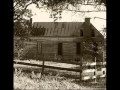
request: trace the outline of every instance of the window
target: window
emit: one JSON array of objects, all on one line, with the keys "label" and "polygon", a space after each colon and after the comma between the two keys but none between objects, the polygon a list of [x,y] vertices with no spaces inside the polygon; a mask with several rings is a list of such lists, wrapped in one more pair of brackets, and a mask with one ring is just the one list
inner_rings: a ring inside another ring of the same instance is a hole
[{"label": "window", "polygon": [[94,74],[95,75],[96,75],[95,71]]},{"label": "window", "polygon": [[97,52],[98,50],[98,45],[95,41],[93,44],[93,48],[94,52]]},{"label": "window", "polygon": [[62,55],[62,43],[58,43],[58,55]]},{"label": "window", "polygon": [[79,42],[77,43],[76,44],[76,54],[79,55],[80,55],[81,49],[81,47],[79,46],[81,46]]},{"label": "window", "polygon": [[80,36],[83,36],[83,30],[81,28],[80,32]]},{"label": "window", "polygon": [[103,71],[103,74],[105,74],[105,71]]},{"label": "window", "polygon": [[95,37],[95,33],[93,29],[91,31],[91,37]]}]

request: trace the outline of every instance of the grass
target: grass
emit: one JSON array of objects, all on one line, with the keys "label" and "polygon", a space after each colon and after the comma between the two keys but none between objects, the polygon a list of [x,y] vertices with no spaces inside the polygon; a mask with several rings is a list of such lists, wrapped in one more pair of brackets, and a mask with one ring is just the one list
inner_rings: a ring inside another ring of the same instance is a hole
[{"label": "grass", "polygon": [[[21,70],[23,69],[15,69],[14,76],[14,89],[16,90],[20,89],[21,90],[25,89],[24,90],[32,89],[30,90],[45,90],[43,89],[52,90],[58,89],[61,90],[72,89],[72,90],[76,89],[83,90],[98,90],[97,88],[95,89],[95,86],[89,85],[91,86],[85,85],[84,85],[81,83],[74,80],[76,79],[65,78],[67,77],[61,76],[60,75],[58,72],[55,76],[54,74],[54,76],[50,73],[46,75],[41,76],[41,73],[34,73],[33,71],[30,73],[26,73]],[[104,90],[103,88],[102,90]]]}]

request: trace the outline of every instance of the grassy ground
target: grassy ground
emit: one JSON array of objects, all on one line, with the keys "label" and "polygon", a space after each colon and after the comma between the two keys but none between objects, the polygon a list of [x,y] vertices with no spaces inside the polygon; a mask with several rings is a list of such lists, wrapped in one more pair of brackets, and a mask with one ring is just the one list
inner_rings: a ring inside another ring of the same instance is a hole
[{"label": "grassy ground", "polygon": [[[86,82],[80,82],[79,79],[79,72],[73,72],[69,71],[61,70],[58,71],[58,70],[46,68],[43,76],[41,78],[41,68],[34,67],[30,66],[27,67],[23,65],[24,66],[18,66],[20,65],[16,64],[17,66],[15,67],[21,67],[16,69],[15,68],[14,77],[14,89],[16,90],[20,89],[21,90],[25,89],[38,90],[48,89],[53,90],[57,89],[62,90],[70,89],[75,90],[73,89],[86,90],[105,90],[105,79],[101,79],[101,81],[97,84],[93,84]],[[39,61],[30,60],[26,60],[22,62],[27,62],[37,64],[41,64],[41,62]],[[57,64],[58,63],[48,63],[50,62],[46,63],[46,64],[51,65]],[[70,65],[66,65],[64,66],[68,66],[72,68],[75,66],[73,65],[72,65],[68,64]],[[62,64],[60,63],[60,65],[62,65],[63,68],[64,64]],[[56,65],[58,66],[60,66],[58,65]]]},{"label": "grassy ground", "polygon": [[[57,67],[66,68],[78,69],[81,67],[78,65],[65,63],[55,62],[49,61],[45,61],[45,65]],[[52,68],[48,69],[50,68],[45,68],[45,72],[48,73],[53,72],[57,72],[58,74],[58,72],[65,75],[67,74],[67,77],[70,75],[78,76],[79,78],[80,73],[78,72],[73,72],[64,70],[50,69]],[[17,68],[21,68],[25,70],[30,70],[28,71],[32,70],[31,71],[41,72],[41,67],[30,66],[17,64],[14,64],[14,67]],[[94,76],[95,69],[94,68],[92,69],[83,69],[82,73],[83,71],[83,76],[86,76],[91,75],[89,76]],[[17,62],[24,62],[33,64],[37,64],[42,65],[42,61],[30,60],[22,60],[24,61],[20,60],[22,61],[18,60],[14,60]],[[103,75],[103,70],[104,69],[106,68],[101,68],[103,69],[102,70],[97,72],[96,73],[96,74]]]},{"label": "grassy ground", "polygon": [[101,86],[99,85],[100,88],[98,88],[97,89],[98,85],[88,83],[84,83],[84,84],[74,79],[63,77],[65,76],[60,76],[60,74],[58,73],[54,75],[51,74],[51,73],[44,75],[41,77],[41,73],[36,73],[32,72],[28,73],[22,71],[22,69],[16,69],[14,73],[14,89],[16,90],[20,89],[21,90],[25,89],[29,90],[27,89],[36,90],[42,90],[44,89],[53,90],[57,89],[62,90],[70,89],[75,90],[73,89],[86,90],[105,90],[105,86]]}]

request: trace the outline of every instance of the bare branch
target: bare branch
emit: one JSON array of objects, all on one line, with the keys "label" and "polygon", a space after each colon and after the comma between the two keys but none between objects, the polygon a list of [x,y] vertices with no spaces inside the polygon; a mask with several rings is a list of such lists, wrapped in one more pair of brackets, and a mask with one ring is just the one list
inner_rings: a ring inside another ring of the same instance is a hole
[{"label": "bare branch", "polygon": [[[36,2],[37,1],[31,1],[30,3],[26,5],[24,9],[23,8],[22,12],[20,12],[19,16],[18,14],[16,18],[13,19],[16,20],[22,15],[25,13],[28,6]],[[14,9],[15,11],[15,8]]]},{"label": "bare branch", "polygon": [[101,19],[106,20],[106,19],[99,17],[95,17],[93,18],[97,18]]},{"label": "bare branch", "polygon": [[21,2],[16,2],[16,5],[15,3],[14,8],[20,3]]},{"label": "bare branch", "polygon": [[67,9],[67,11],[71,11],[80,12],[107,12],[104,10],[100,10],[102,11],[96,10],[86,11],[78,10],[80,11],[76,10],[73,10]]}]

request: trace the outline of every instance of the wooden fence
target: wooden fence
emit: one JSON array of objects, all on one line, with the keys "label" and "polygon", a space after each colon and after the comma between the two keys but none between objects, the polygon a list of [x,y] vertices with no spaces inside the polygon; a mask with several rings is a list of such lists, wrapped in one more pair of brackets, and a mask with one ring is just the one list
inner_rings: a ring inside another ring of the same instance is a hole
[{"label": "wooden fence", "polygon": [[[103,63],[97,63],[96,65],[94,62],[92,66],[92,64],[90,65],[82,65],[82,68],[81,66],[78,68],[77,69],[73,68],[58,67],[56,66],[45,65],[45,61],[43,59],[42,64],[35,64],[19,61],[14,61],[14,64],[24,65],[29,66],[41,67],[42,68],[41,71],[41,75],[45,74],[44,73],[44,69],[47,68],[52,69],[63,70],[76,72],[80,72],[80,81],[83,80],[87,80],[101,78],[106,77],[106,67],[105,69],[106,63],[105,62]],[[101,70],[96,70],[98,69],[94,68],[98,66],[101,66]],[[73,65],[75,65],[74,63]]]}]

